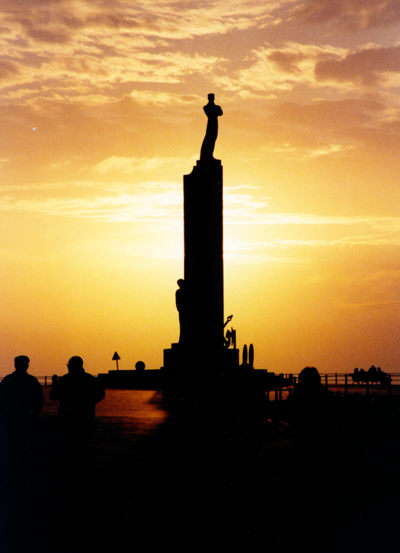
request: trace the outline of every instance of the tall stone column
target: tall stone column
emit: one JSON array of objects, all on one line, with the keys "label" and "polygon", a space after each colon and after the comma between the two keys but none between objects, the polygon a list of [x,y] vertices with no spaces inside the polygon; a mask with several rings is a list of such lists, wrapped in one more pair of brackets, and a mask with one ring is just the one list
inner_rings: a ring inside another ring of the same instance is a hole
[{"label": "tall stone column", "polygon": [[223,174],[220,159],[199,160],[191,173],[184,176],[184,275],[186,294],[186,306],[187,312],[185,333],[186,343],[191,349],[197,344],[199,352],[213,356],[223,348],[224,299],[223,278]]}]

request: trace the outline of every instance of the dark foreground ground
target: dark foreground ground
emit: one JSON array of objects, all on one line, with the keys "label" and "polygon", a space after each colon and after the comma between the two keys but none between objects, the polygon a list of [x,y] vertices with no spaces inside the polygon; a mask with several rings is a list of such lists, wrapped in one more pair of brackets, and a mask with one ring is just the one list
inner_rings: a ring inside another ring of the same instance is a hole
[{"label": "dark foreground ground", "polygon": [[54,416],[46,414],[39,418],[30,450],[18,470],[8,470],[2,455],[0,553],[19,553],[164,552],[217,552],[234,550],[284,552],[306,551],[356,553],[400,551],[399,518],[400,403],[398,397],[369,398],[356,396],[336,401],[332,417],[328,422],[315,413],[316,426],[306,434],[294,425],[288,402],[264,404],[260,398],[249,396],[246,403],[238,390],[223,397],[192,398],[168,397],[165,406],[171,416],[153,433],[143,435],[117,421],[99,419],[86,454],[68,459],[56,437]]}]

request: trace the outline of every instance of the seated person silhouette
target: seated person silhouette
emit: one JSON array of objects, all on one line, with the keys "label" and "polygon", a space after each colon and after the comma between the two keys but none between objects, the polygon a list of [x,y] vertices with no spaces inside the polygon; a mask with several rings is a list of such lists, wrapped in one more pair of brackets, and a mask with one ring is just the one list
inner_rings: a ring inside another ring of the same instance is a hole
[{"label": "seated person silhouette", "polygon": [[0,416],[3,438],[7,451],[11,454],[13,463],[19,463],[22,459],[21,457],[27,448],[28,442],[36,416],[40,414],[43,406],[43,395],[41,386],[37,379],[31,375],[27,373],[30,359],[26,356],[22,355],[14,358],[15,371],[5,377],[0,383]]},{"label": "seated person silhouette", "polygon": [[96,378],[84,370],[82,357],[74,356],[69,359],[67,366],[68,368],[68,373],[61,377],[53,378],[53,382],[50,394],[50,398],[59,401],[58,412],[58,420],[59,430],[68,450],[81,450],[85,448],[95,417],[95,405],[104,398],[105,392],[103,387]]}]

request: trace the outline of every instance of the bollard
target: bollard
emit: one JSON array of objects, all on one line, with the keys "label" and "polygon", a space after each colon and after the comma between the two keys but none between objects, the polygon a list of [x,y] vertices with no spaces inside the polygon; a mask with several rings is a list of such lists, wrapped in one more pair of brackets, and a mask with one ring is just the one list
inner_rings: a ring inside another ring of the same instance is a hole
[{"label": "bollard", "polygon": [[47,386],[47,376],[45,376],[45,386]]},{"label": "bollard", "polygon": [[336,386],[338,382],[338,376],[336,372],[335,374],[335,382]]},{"label": "bollard", "polygon": [[349,375],[345,374],[345,386],[344,395],[347,396],[348,392],[348,376]]}]

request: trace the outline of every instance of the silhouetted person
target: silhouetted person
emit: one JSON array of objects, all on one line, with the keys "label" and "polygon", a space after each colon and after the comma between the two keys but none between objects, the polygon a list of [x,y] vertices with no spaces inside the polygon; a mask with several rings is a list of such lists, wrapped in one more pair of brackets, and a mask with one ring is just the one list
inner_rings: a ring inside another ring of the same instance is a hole
[{"label": "silhouetted person", "polygon": [[96,378],[90,374],[86,373],[83,367],[83,361],[81,357],[75,356],[70,358],[67,365],[68,369],[68,374],[58,378],[53,378],[53,382],[50,394],[50,398],[59,401],[58,414],[59,429],[68,449],[81,449],[85,447],[91,429],[95,418],[95,405],[104,398],[105,394],[104,388]]},{"label": "silhouetted person", "polygon": [[369,369],[367,375],[368,373],[368,380],[371,382],[376,382],[377,380],[377,369],[373,364]]},{"label": "silhouetted person", "polygon": [[0,383],[0,412],[1,424],[5,441],[5,445],[11,457],[11,462],[18,463],[22,460],[22,456],[27,447],[28,442],[35,418],[41,412],[43,405],[43,395],[41,385],[35,377],[27,373],[29,365],[29,357],[21,355],[14,358],[15,371],[5,377]]},{"label": "silhouetted person", "polygon": [[135,367],[136,371],[140,372],[138,373],[143,373],[145,370],[145,363],[142,361],[138,361],[137,363],[136,361]]},{"label": "silhouetted person", "polygon": [[178,279],[177,283],[179,287],[175,294],[176,306],[179,316],[180,330],[179,343],[184,344],[186,340],[187,324],[187,297],[186,284],[183,279]]},{"label": "silhouetted person", "polygon": [[218,117],[223,115],[223,112],[220,106],[214,103],[215,94],[210,93],[208,96],[208,103],[203,108],[208,120],[205,137],[201,147],[200,160],[209,160],[214,159],[213,154],[214,149],[216,140],[218,135]]},{"label": "silhouetted person", "polygon": [[333,394],[322,385],[318,370],[314,367],[306,367],[299,373],[299,382],[295,387],[288,399],[291,413],[292,425],[294,436],[294,445],[295,451],[303,462],[318,461],[327,455],[328,450],[335,447],[336,433],[338,425],[335,399]]}]

